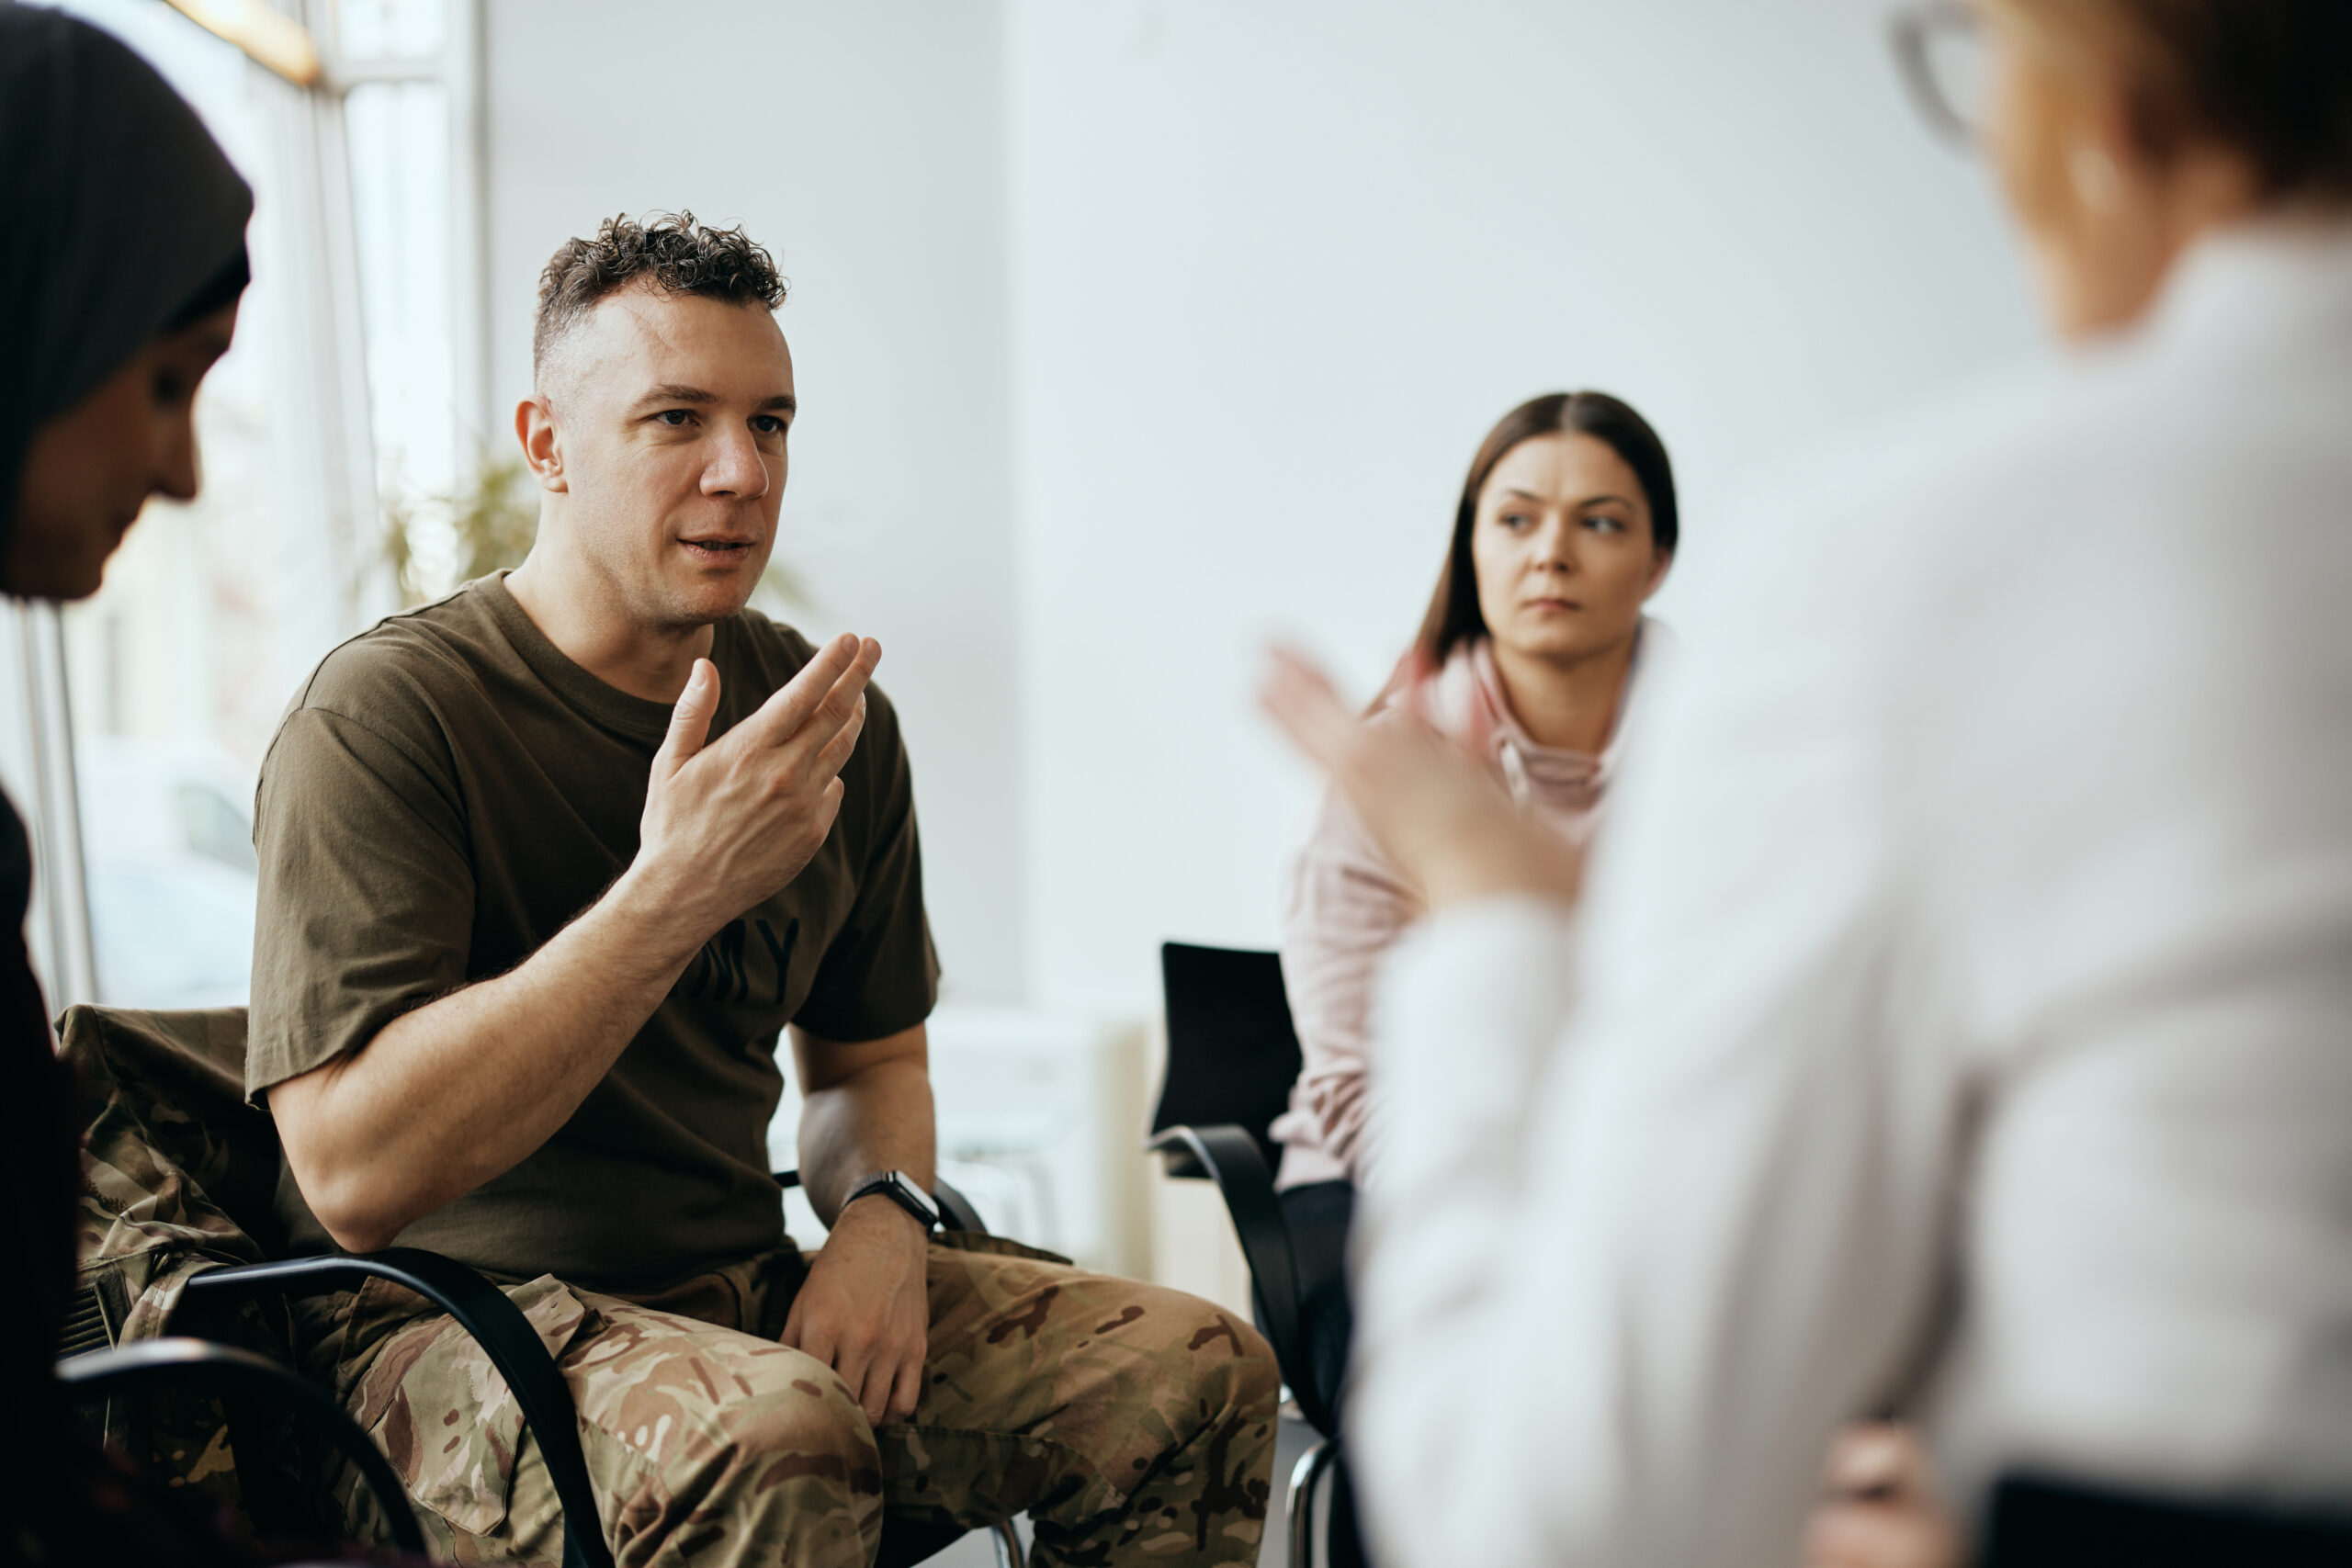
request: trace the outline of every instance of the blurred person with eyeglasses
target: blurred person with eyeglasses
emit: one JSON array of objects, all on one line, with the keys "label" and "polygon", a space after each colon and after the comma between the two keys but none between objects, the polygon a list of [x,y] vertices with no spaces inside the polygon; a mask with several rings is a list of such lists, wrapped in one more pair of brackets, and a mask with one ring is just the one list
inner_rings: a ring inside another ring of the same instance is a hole
[{"label": "blurred person with eyeglasses", "polygon": [[[1412,724],[1365,725],[1310,662],[1278,654],[1263,700],[1432,906],[1385,975],[1372,1058],[1385,1169],[1361,1203],[1351,1451],[1383,1563],[1928,1563],[1955,1560],[2001,1478],[2037,1474],[2124,1501],[2109,1522],[2251,1505],[2318,1517],[2352,1506],[2352,13],[2343,0],[1985,0],[1905,12],[1895,35],[1905,73],[1937,127],[1985,157],[2038,280],[2058,352],[1910,422],[1875,432],[1723,534],[1729,599],[1683,608],[1687,647],[1661,666],[1589,864],[1564,868],[1457,750]],[[1876,1431],[1838,1454],[1818,1514],[1818,1455],[1840,1422],[1890,1411],[1917,1422],[1941,1476],[1949,1520],[1919,1508],[1922,1457]]]}]

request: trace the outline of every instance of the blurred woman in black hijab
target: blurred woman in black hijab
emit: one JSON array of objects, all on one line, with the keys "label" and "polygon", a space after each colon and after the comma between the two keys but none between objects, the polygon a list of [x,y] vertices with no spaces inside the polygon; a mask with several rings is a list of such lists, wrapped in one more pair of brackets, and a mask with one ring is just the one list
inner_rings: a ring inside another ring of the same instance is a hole
[{"label": "blurred woman in black hijab", "polygon": [[[0,4],[0,590],[18,599],[72,600],[97,590],[105,562],[152,494],[190,499],[198,486],[191,407],[198,383],[229,345],[248,270],[244,237],[252,195],[192,110],[148,65],[111,36],[50,10]],[[8,1283],[0,1292],[0,1482],[12,1500],[0,1525],[0,1561],[210,1563],[239,1560],[195,1519],[157,1500],[90,1450],[68,1445],[51,1364],[74,1270],[70,1206],[78,1183],[74,1103],[22,938],[31,870],[27,833],[12,805],[0,799],[0,1249]]]}]

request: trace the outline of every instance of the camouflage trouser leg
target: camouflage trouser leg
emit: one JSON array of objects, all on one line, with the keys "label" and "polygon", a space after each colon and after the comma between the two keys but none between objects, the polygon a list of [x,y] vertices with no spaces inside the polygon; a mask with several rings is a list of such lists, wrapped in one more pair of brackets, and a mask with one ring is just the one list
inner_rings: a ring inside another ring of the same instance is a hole
[{"label": "camouflage trouser leg", "polygon": [[[568,1287],[545,1276],[506,1291],[555,1356],[577,1405],[582,1447],[616,1562],[624,1568],[657,1562],[822,1565],[865,1563],[878,1533],[883,1487],[874,1436],[845,1388],[828,1368],[796,1350],[698,1319]],[[465,1562],[560,1562],[561,1514],[536,1443],[526,1447],[519,1410],[476,1343],[444,1314],[417,1313],[417,1297],[373,1283],[342,1301],[347,1315],[319,1348],[336,1362],[345,1405],[390,1457],[415,1504],[436,1555]],[[340,1490],[356,1505],[348,1474]]]},{"label": "camouflage trouser leg", "polygon": [[[1277,1380],[1270,1354],[1249,1326],[1199,1300],[1148,1285],[1096,1276],[980,1237],[933,1248],[929,1283],[933,1324],[926,1387],[913,1422],[873,1430],[830,1368],[775,1342],[802,1271],[797,1255],[783,1254],[721,1270],[647,1301],[623,1301],[540,1279],[507,1291],[556,1356],[579,1407],[584,1453],[619,1563],[852,1565],[872,1562],[885,1512],[976,1527],[1027,1510],[1035,1527],[1039,1566],[1144,1562],[1190,1568],[1254,1563],[1269,1493]],[[513,1399],[468,1336],[405,1293],[373,1285],[314,1314],[313,1370],[334,1378],[354,1415],[394,1460],[439,1551],[462,1562],[559,1561],[560,1517],[536,1446],[525,1446]]]},{"label": "camouflage trouser leg", "polygon": [[1280,1379],[1271,1351],[1248,1323],[1198,1299],[1170,1290],[1019,1257],[996,1257],[934,1247],[929,1278],[931,1325],[924,1392],[912,1422],[878,1429],[888,1508],[974,1528],[1026,1510],[1035,1528],[1035,1562],[1044,1565],[1165,1564],[1185,1568],[1255,1564],[1267,1511]]}]

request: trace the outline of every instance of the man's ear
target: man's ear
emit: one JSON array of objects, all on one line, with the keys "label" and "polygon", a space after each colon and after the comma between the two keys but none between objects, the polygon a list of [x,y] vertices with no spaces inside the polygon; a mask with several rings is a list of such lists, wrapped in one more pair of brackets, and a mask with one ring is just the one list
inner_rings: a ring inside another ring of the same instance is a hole
[{"label": "man's ear", "polygon": [[517,403],[514,417],[516,434],[530,469],[543,491],[557,492],[568,491],[568,481],[563,469],[560,437],[550,403],[543,394],[536,393]]}]

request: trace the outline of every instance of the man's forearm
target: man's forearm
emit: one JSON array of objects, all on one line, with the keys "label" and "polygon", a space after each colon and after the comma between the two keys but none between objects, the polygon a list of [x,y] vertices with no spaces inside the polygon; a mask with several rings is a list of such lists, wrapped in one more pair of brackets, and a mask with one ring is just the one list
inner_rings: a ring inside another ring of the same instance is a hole
[{"label": "man's forearm", "polygon": [[432,1001],[388,1025],[365,1047],[272,1089],[270,1100],[293,1173],[313,1213],[339,1244],[352,1250],[380,1248],[413,1222],[519,1164],[562,1126],[650,1017],[700,943],[669,917],[659,893],[633,871],[519,967]]},{"label": "man's forearm", "polygon": [[[935,1176],[934,1111],[922,1030],[854,1047],[813,1041],[795,1031],[805,1097],[798,1135],[801,1182],[818,1215],[831,1225],[854,1187],[869,1176],[889,1169],[904,1170],[927,1190]],[[838,1070],[842,1058],[870,1053],[875,1059]]]}]

